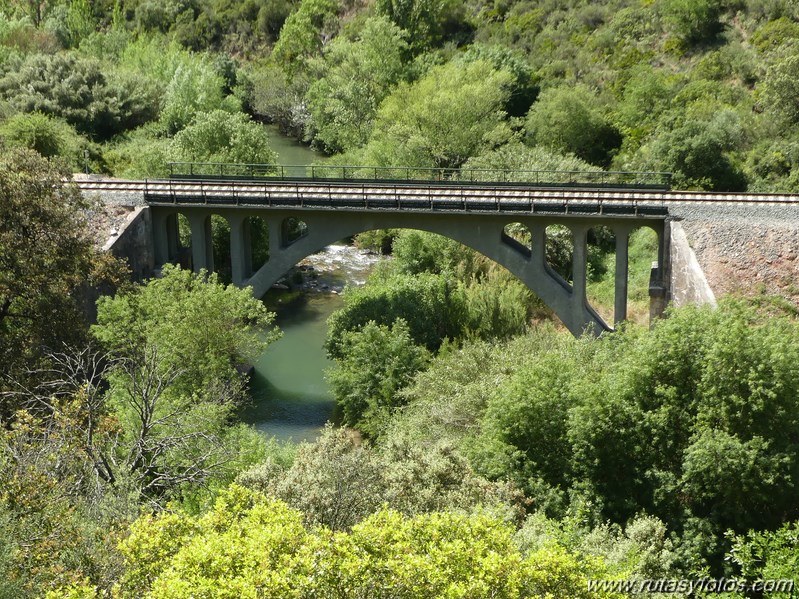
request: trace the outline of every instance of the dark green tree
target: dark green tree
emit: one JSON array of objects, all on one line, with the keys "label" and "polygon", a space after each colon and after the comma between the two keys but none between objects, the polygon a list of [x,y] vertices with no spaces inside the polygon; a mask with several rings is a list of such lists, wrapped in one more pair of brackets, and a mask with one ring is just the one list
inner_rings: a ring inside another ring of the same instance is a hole
[{"label": "dark green tree", "polygon": [[346,424],[355,427],[371,436],[379,435],[393,409],[402,404],[399,393],[425,365],[429,358],[429,353],[423,346],[415,345],[406,322],[399,318],[389,327],[370,321],[358,329],[344,333],[340,345],[342,357],[327,373],[327,378]]},{"label": "dark green tree", "polygon": [[[12,150],[5,153],[0,162],[0,365],[0,388],[8,389],[9,376],[22,383],[28,379],[27,372],[36,369],[43,358],[46,348],[57,349],[64,343],[79,343],[85,334],[81,289],[90,282],[103,280],[106,272],[112,280],[119,280],[120,269],[116,260],[96,255],[85,218],[89,205],[72,184],[68,183],[70,174],[59,164],[49,162],[31,150]],[[8,417],[17,406],[11,396],[0,394],[0,417]]]},{"label": "dark green tree", "polygon": [[600,111],[598,98],[583,86],[570,86],[544,90],[537,101],[531,108],[526,121],[528,143],[536,146],[540,145],[560,153],[573,154],[581,159],[598,166],[608,166],[616,150],[620,147],[622,140],[621,134]]}]

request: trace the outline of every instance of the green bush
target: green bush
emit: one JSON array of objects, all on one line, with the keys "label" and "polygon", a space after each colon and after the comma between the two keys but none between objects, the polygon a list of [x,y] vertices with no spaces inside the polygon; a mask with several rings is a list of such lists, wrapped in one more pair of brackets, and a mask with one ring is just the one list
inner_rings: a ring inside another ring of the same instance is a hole
[{"label": "green bush", "polygon": [[543,146],[560,153],[573,154],[585,161],[598,166],[607,166],[622,142],[621,134],[615,128],[603,115],[597,106],[598,100],[589,90],[581,86],[543,90],[537,102],[531,108],[526,120],[527,139],[529,144]]},{"label": "green bush", "polygon": [[99,140],[105,140],[120,132],[136,127],[154,116],[153,107],[154,101],[148,88],[140,86],[138,81],[132,78],[111,79],[106,76],[98,62],[66,54],[58,54],[52,56],[34,55],[25,60],[18,71],[6,73],[0,80],[0,97],[4,98],[19,112],[37,112],[64,119],[79,131]]},{"label": "green bush", "polygon": [[371,137],[360,158],[370,165],[458,168],[469,158],[500,145],[508,140],[511,134],[504,109],[507,103],[513,78],[509,73],[495,70],[490,63],[480,60],[466,63],[452,62],[432,68],[424,77],[411,84],[401,84],[383,102],[378,111]]},{"label": "green bush", "polygon": [[196,115],[192,123],[176,134],[172,141],[172,153],[177,159],[185,161],[242,163],[257,164],[273,164],[277,162],[277,156],[270,146],[268,134],[265,128],[242,113],[232,113],[221,110],[216,110],[209,113],[201,113]]},{"label": "green bush", "polygon": [[357,40],[349,41],[341,36],[336,38],[326,49],[321,67],[322,76],[311,84],[306,97],[310,116],[310,125],[315,141],[329,152],[337,152],[361,146],[368,140],[378,107],[402,75],[404,54],[407,48],[405,40],[407,34],[383,17],[372,17],[364,23]]},{"label": "green bush", "polygon": [[[283,597],[304,595],[323,596],[337,595],[404,598],[452,596],[485,597],[570,597],[580,599],[597,596],[587,591],[587,578],[608,575],[600,560],[581,559],[555,544],[523,557],[514,545],[511,527],[492,515],[437,513],[409,517],[384,509],[352,527],[350,532],[333,532],[325,528],[305,529],[299,513],[282,503],[234,485],[219,497],[212,512],[195,519],[178,512],[140,518],[132,527],[131,536],[121,544],[128,569],[118,591],[121,597],[166,598],[204,593],[243,596]],[[599,596],[614,599],[619,596],[607,593]]]},{"label": "green bush", "polygon": [[660,0],[660,6],[663,13],[663,18],[673,35],[682,42],[688,45],[711,42],[722,29],[720,18],[724,8],[724,0]]},{"label": "green bush", "polygon": [[413,343],[407,323],[398,317],[390,327],[370,321],[356,330],[344,332],[338,347],[341,356],[326,374],[332,393],[341,412],[344,423],[353,426],[373,437],[379,434],[384,422],[401,403],[398,393],[429,360],[429,353],[425,348]]},{"label": "green bush", "polygon": [[83,149],[88,147],[88,141],[78,135],[70,125],[62,120],[50,117],[40,113],[16,114],[0,126],[0,137],[6,147],[24,147],[34,150],[44,157],[63,157],[75,171],[83,165]]},{"label": "green bush", "polygon": [[431,351],[437,350],[446,338],[456,339],[462,331],[464,307],[462,297],[454,292],[455,284],[444,277],[428,273],[422,273],[417,275],[393,275],[380,282],[349,290],[344,296],[345,306],[332,314],[328,321],[328,333],[325,346],[330,356],[337,359],[345,357],[344,340],[347,332],[359,330],[371,321],[379,325],[391,326],[399,317],[407,323],[411,339],[416,344],[422,345]]},{"label": "green bush", "polygon": [[780,59],[772,64],[764,76],[762,97],[765,105],[770,111],[790,125],[799,124],[799,43],[790,45],[780,54]]}]

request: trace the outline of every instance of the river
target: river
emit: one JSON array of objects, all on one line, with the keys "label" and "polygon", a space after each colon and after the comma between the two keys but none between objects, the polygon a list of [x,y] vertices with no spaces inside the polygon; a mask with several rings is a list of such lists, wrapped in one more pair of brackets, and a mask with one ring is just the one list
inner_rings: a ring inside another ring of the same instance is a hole
[{"label": "river", "polygon": [[[242,412],[242,420],[267,435],[281,440],[308,441],[315,439],[326,422],[334,419],[335,403],[323,372],[332,365],[323,348],[326,332],[326,321],[329,315],[344,304],[340,295],[346,285],[363,284],[371,267],[379,257],[342,243],[330,246],[320,253],[305,259],[301,264],[306,282],[300,294],[271,289],[264,298],[265,303],[277,313],[276,322],[283,332],[283,337],[271,345],[255,364],[250,386],[253,403]],[[322,160],[322,156],[307,147],[281,135],[276,126],[267,126],[270,132],[272,148],[279,154],[279,164],[303,165]],[[294,176],[305,174],[301,169]]]},{"label": "river", "polygon": [[[271,124],[263,126],[268,130],[270,138],[270,145],[274,151],[278,154],[278,163],[282,165],[304,166],[323,161],[326,156],[293,139],[285,136],[281,133],[277,125]],[[287,176],[302,176],[306,175],[306,169],[301,168],[286,169]]]}]

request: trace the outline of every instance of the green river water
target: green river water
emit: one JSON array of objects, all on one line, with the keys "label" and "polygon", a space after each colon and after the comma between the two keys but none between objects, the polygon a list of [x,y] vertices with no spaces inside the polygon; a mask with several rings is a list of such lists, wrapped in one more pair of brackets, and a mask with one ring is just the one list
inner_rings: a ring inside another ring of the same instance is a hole
[{"label": "green river water", "polygon": [[283,332],[283,337],[271,345],[255,364],[251,380],[252,405],[243,413],[243,419],[265,434],[284,440],[313,440],[327,421],[333,419],[334,403],[323,373],[332,363],[327,357],[322,346],[325,338],[327,317],[342,304],[339,295],[318,293],[307,293],[298,301],[285,308],[279,308],[276,322]]},{"label": "green river water", "polygon": [[[326,422],[334,418],[334,401],[324,377],[324,370],[332,365],[323,348],[326,332],[326,318],[343,303],[339,294],[345,285],[362,283],[376,258],[344,244],[330,247],[303,262],[317,274],[309,289],[297,300],[285,304],[280,301],[282,291],[270,290],[264,300],[278,313],[276,321],[284,336],[271,345],[255,364],[251,380],[252,405],[243,411],[242,419],[266,435],[296,442],[315,439]],[[271,136],[271,145],[278,154],[280,165],[302,165],[321,160],[322,156],[307,147],[281,135],[275,126],[267,126]],[[302,175],[301,170],[291,175]]]}]

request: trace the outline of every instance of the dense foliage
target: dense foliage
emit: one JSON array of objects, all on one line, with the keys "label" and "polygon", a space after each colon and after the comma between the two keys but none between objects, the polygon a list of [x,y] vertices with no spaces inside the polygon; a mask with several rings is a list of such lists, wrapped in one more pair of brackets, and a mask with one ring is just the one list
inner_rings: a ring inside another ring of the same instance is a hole
[{"label": "dense foliage", "polygon": [[25,596],[86,578],[108,589],[120,571],[116,546],[129,522],[145,504],[160,509],[170,500],[181,498],[187,506],[200,505],[210,490],[227,485],[240,470],[263,458],[265,441],[248,428],[230,425],[231,416],[244,397],[239,364],[261,351],[276,335],[264,332],[273,316],[245,290],[219,285],[215,278],[166,267],[162,278],[121,290],[115,297],[104,297],[98,307],[98,324],[92,329],[93,343],[83,337],[45,352],[34,340],[31,344],[42,351],[40,369],[20,375],[6,363],[2,380],[13,392],[3,394],[14,414],[3,418],[0,433],[0,525],[8,544],[0,555],[3,596]]},{"label": "dense foliage", "polygon": [[[74,160],[74,148],[93,143],[92,169],[139,175],[158,174],[158,161],[147,156],[181,158],[163,149],[171,137],[216,110],[250,114],[279,124],[283,130],[337,156],[334,162],[457,168],[474,159],[484,167],[501,167],[504,148],[535,151],[526,168],[562,168],[576,158],[605,169],[671,170],[677,187],[795,191],[799,177],[797,166],[797,7],[787,0],[738,2],[666,0],[643,3],[628,0],[578,1],[565,7],[553,1],[488,3],[478,0],[356,2],[352,0],[250,0],[241,4],[212,0],[164,6],[149,1],[129,0],[115,4],[84,1],[8,4],[0,21],[0,120],[41,114],[58,120],[48,126],[61,141],[44,145],[20,134],[19,124],[2,136],[9,145],[25,145]],[[223,153],[211,149],[192,154],[191,159],[272,160],[268,152],[239,150]],[[78,138],[62,127],[68,123]]]},{"label": "dense foliage", "polygon": [[[42,357],[47,348],[58,350],[63,343],[79,343],[85,336],[80,295],[89,280],[99,284],[105,281],[119,281],[123,267],[112,259],[100,256],[95,252],[86,224],[85,213],[90,207],[74,186],[61,184],[68,172],[63,165],[48,162],[32,151],[16,150],[4,155],[0,163],[0,365],[0,392],[13,390],[10,376],[20,381],[42,366]],[[18,404],[3,393],[0,397],[0,418],[8,417]]]},{"label": "dense foliage", "polygon": [[400,598],[431,597],[588,597],[586,577],[604,573],[602,561],[581,561],[555,543],[524,556],[513,542],[513,528],[489,515],[428,514],[408,518],[384,508],[344,532],[334,532],[324,527],[308,530],[303,526],[301,514],[282,503],[234,486],[218,498],[213,510],[198,519],[177,513],[139,519],[121,548],[130,566],[122,582],[122,597],[186,597],[201,594],[217,597],[387,597]]},{"label": "dense foliage", "polygon": [[681,539],[680,554],[686,567],[701,567],[702,562],[721,566],[720,558],[730,547],[723,537],[726,530],[772,529],[799,517],[796,511],[797,440],[797,323],[789,316],[764,318],[738,302],[725,302],[718,310],[684,309],[659,322],[649,334],[631,327],[594,342],[561,340],[553,347],[551,335],[521,338],[497,353],[479,344],[435,361],[406,393],[407,408],[386,436],[409,435],[418,441],[437,442],[449,438],[465,452],[478,473],[491,478],[514,480],[546,513],[561,516],[577,501],[589,507],[597,521],[625,522],[641,511],[658,516]]},{"label": "dense foliage", "polygon": [[[328,163],[446,168],[448,177],[503,179],[494,169],[537,171],[670,170],[675,188],[797,192],[799,182],[799,5],[789,0],[573,0],[376,0],[275,0],[160,2],[149,0],[6,1],[0,11],[0,328],[0,597],[195,596],[469,596],[590,597],[585,579],[723,576],[796,578],[799,466],[799,329],[795,318],[727,300],[717,310],[677,309],[650,331],[630,325],[597,341],[573,340],[546,321],[548,311],[512,276],[456,243],[420,232],[373,232],[360,238],[394,254],[330,321],[327,349],[336,362],[328,375],[348,428],[326,430],[315,444],[277,445],[236,422],[236,409],[247,395],[241,368],[273,338],[270,315],[247,293],[223,285],[218,277],[166,268],[158,281],[120,288],[99,303],[98,324],[90,330],[81,322],[80,293],[87,284],[121,283],[121,265],[97,256],[83,230],[88,205],[64,179],[77,169],[134,177],[164,175],[168,160],[274,162],[263,120],[331,155]],[[591,231],[589,295],[607,305],[612,292],[611,236],[599,228]],[[652,236],[637,231],[630,240],[632,296],[645,299]],[[556,227],[547,232],[546,257],[552,268],[568,281],[572,254],[569,235]],[[509,238],[528,244],[530,231],[516,222],[504,230]],[[215,219],[214,243],[225,239],[225,224]]]}]

